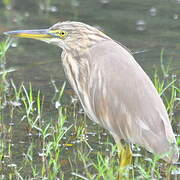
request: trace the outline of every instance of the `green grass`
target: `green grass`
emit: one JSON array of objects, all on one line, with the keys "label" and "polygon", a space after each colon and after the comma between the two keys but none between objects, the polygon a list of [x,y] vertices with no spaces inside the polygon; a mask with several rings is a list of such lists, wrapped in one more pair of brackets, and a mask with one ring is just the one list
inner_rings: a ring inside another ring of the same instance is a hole
[{"label": "green grass", "polygon": [[[92,123],[81,110],[81,106],[77,100],[73,98],[71,103],[63,103],[65,87],[65,83],[59,88],[52,79],[52,85],[55,91],[54,95],[51,100],[47,100],[41,91],[35,91],[31,83],[27,87],[22,83],[18,87],[13,81],[8,78],[10,71],[8,72],[5,67],[5,55],[10,44],[10,41],[0,42],[0,63],[4,65],[1,70],[0,79],[0,141],[0,179],[6,179],[10,180],[15,179],[19,180],[23,179],[46,179],[51,180],[60,179],[77,180],[81,179],[88,180],[96,179],[113,180],[117,179],[120,172],[117,148],[112,138],[107,131]],[[179,170],[176,165],[169,166],[157,156],[151,154],[136,145],[133,146],[134,158],[133,163],[124,174],[124,177],[129,177],[134,180],[145,179],[159,179],[162,177],[170,177],[172,172]],[[173,114],[179,110],[180,101],[179,97],[180,89],[176,76],[171,74],[171,65],[165,66],[163,62],[163,50],[161,53],[161,70],[156,70],[153,77],[155,86],[163,99],[168,111],[173,126],[176,127],[177,122]],[[177,141],[180,145],[180,138],[178,137]],[[177,178],[176,174],[173,178]]]}]

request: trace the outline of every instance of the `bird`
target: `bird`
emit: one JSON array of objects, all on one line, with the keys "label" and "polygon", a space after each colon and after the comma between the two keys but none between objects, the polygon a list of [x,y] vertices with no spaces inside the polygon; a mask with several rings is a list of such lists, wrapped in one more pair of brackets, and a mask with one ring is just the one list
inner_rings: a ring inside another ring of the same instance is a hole
[{"label": "bird", "polygon": [[[137,144],[144,148],[150,152],[158,155],[168,163],[174,163],[178,160],[179,156],[178,148],[174,133],[164,104],[161,98],[151,80],[134,58],[130,50],[120,43],[114,40],[103,32],[92,26],[81,22],[68,21],[59,22],[47,29],[23,30],[9,31],[4,33],[12,37],[31,38],[43,41],[47,43],[54,44],[62,49],[61,59],[65,73],[70,84],[77,95],[85,112],[90,119],[98,124],[108,130],[113,137],[120,150],[120,166],[123,167],[131,163],[132,159],[132,152],[130,146],[132,144]],[[123,141],[127,143],[124,146],[121,142]]]}]

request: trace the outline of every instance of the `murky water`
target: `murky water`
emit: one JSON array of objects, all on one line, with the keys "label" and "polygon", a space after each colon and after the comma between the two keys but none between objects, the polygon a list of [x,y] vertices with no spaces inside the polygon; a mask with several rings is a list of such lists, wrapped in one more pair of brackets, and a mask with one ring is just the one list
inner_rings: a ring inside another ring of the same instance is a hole
[{"label": "murky water", "polygon": [[[168,1],[153,1],[129,0],[123,1],[115,0],[81,1],[75,0],[59,1],[39,1],[39,3],[34,3],[31,1],[12,1],[12,7],[5,8],[1,2],[0,17],[0,31],[3,31],[15,29],[22,29],[45,28],[49,27],[58,21],[69,20],[81,21],[100,28],[111,37],[127,46],[127,47],[133,51],[141,51],[145,50],[146,52],[135,55],[137,61],[149,72],[153,71],[153,68],[159,66],[160,60],[160,52],[163,47],[165,49],[166,61],[173,57],[173,70],[179,75],[180,59],[179,49],[180,45],[179,40],[179,12],[180,4],[175,0],[170,2]],[[59,48],[42,42],[26,39],[19,40],[18,38],[9,52],[7,62],[9,66],[17,66],[20,68],[18,72],[13,73],[17,80],[30,81],[38,87],[42,87],[46,91],[48,91],[48,84],[51,77],[61,82],[63,82],[65,78],[60,62],[60,52]],[[49,5],[46,4],[45,2],[49,2]],[[7,8],[11,8],[8,11]]]},{"label": "murky water", "polygon": [[[153,0],[149,1],[139,0],[68,0],[61,1],[57,0],[33,1],[29,0],[23,1],[11,0],[9,4],[4,4],[0,0],[0,32],[10,30],[47,28],[59,21],[70,20],[77,21],[81,21],[99,28],[115,40],[119,41],[134,52],[145,51],[142,53],[138,53],[134,55],[136,59],[149,75],[160,67],[160,53],[163,48],[165,53],[165,59],[164,63],[168,64],[170,59],[172,62],[172,71],[180,78],[180,2],[177,0]],[[10,74],[17,85],[23,81],[26,85],[30,81],[35,89],[40,89],[50,100],[54,91],[51,81],[53,79],[59,87],[66,79],[61,65],[60,58],[61,50],[57,47],[38,41],[27,39],[15,39],[7,55],[7,67],[16,67],[17,71]],[[177,121],[179,121],[179,117],[177,115]],[[67,89],[70,89],[67,84]],[[2,39],[5,37],[1,35]]]}]

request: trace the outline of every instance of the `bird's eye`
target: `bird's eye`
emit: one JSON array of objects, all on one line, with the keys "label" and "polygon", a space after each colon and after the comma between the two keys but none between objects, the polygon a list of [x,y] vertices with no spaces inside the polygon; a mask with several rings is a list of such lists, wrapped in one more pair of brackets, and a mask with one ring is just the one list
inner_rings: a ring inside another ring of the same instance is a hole
[{"label": "bird's eye", "polygon": [[58,33],[60,34],[59,35],[62,37],[63,37],[67,34],[63,31],[62,31]]}]

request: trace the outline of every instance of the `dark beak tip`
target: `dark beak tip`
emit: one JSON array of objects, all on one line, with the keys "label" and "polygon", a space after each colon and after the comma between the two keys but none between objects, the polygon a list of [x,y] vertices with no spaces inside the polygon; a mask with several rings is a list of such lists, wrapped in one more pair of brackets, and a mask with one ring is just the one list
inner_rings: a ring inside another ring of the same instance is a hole
[{"label": "dark beak tip", "polygon": [[19,33],[16,31],[7,31],[2,33],[5,35],[12,36],[14,36]]},{"label": "dark beak tip", "polygon": [[3,32],[4,35],[10,35],[10,32],[8,30],[7,32]]}]

